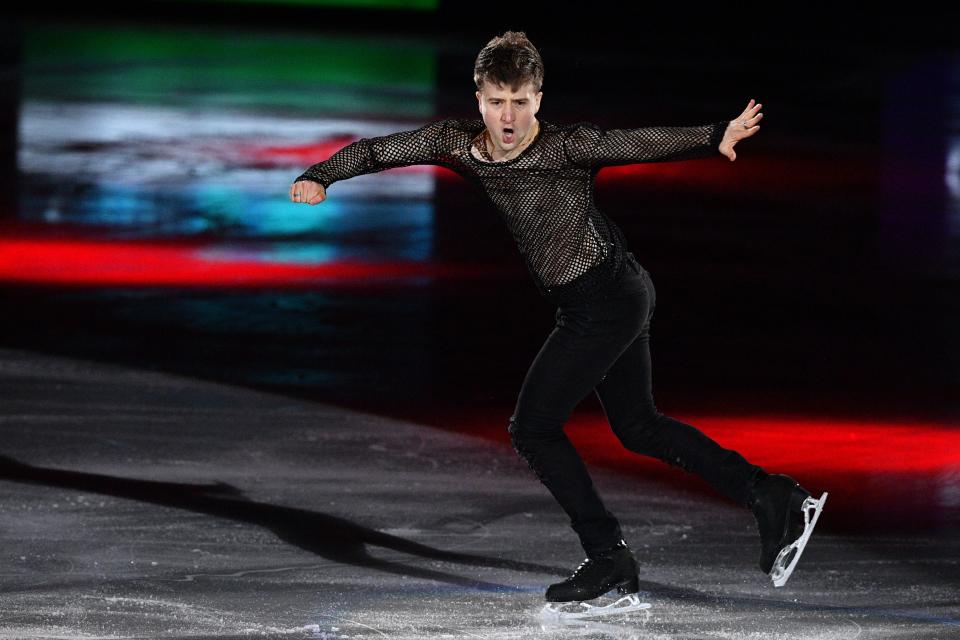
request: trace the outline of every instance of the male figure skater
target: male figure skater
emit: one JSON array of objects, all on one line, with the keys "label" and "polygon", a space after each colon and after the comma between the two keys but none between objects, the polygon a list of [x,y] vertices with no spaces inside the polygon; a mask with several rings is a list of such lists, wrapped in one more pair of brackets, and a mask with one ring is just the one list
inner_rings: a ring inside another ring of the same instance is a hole
[{"label": "male figure skater", "polygon": [[416,129],[353,142],[296,178],[289,191],[291,201],[315,205],[326,199],[326,189],[335,181],[390,168],[416,164],[444,165],[475,183],[496,206],[515,239],[540,293],[557,305],[556,325],[526,374],[508,429],[512,444],[568,515],[588,557],[567,580],[549,586],[545,596],[549,602],[577,602],[596,598],[616,588],[622,595],[638,592],[637,566],[616,519],[604,506],[581,459],[562,429],[570,413],[589,392],[596,392],[614,432],[629,450],[656,458],[701,476],[722,494],[753,511],[761,538],[760,566],[779,587],[787,580],[809,537],[827,494],[816,500],[789,476],[767,473],[732,450],[724,449],[697,429],[658,412],[652,397],[649,340],[656,295],[650,275],[628,250],[624,234],[593,202],[593,178],[605,166],[723,156],[735,161],[734,144],[759,132],[760,106],[752,100],[735,120],[690,127],[656,127],[604,130],[591,123],[560,125],[535,118],[542,99],[543,65],[539,53],[523,32],[508,32],[491,40],[476,57],[474,77],[481,119],[442,119]]}]

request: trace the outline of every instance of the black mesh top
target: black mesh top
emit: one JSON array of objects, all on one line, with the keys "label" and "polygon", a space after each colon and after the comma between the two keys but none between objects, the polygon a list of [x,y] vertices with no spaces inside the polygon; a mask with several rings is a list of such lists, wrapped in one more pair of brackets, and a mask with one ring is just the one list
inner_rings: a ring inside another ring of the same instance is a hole
[{"label": "black mesh top", "polygon": [[497,162],[488,162],[471,152],[471,142],[485,127],[483,120],[450,118],[429,123],[418,129],[358,140],[311,167],[294,181],[309,179],[328,187],[336,181],[400,166],[427,164],[445,166],[476,184],[496,206],[512,234],[540,293],[554,304],[575,304],[588,301],[611,286],[620,272],[627,249],[625,237],[619,227],[596,207],[593,194],[594,177],[602,167],[637,163],[682,160],[720,155],[719,145],[729,121],[690,127],[659,126],[630,129],[604,129],[586,122],[560,126],[541,119],[536,138],[514,158]]}]

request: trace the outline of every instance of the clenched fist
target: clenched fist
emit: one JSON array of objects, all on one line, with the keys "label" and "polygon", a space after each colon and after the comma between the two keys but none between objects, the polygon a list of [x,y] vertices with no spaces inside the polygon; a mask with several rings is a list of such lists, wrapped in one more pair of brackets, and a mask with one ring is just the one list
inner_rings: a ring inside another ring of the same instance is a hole
[{"label": "clenched fist", "polygon": [[304,179],[293,183],[290,188],[289,195],[291,201],[313,205],[320,203],[326,199],[325,189],[322,184],[309,180]]}]

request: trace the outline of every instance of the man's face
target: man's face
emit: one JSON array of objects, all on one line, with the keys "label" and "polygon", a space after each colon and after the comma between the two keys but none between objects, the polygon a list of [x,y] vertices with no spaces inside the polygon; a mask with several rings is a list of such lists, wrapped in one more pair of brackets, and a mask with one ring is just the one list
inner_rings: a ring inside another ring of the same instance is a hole
[{"label": "man's face", "polygon": [[501,156],[517,147],[527,136],[536,121],[535,116],[539,109],[543,91],[535,93],[532,83],[524,83],[517,92],[511,92],[510,88],[502,85],[494,85],[485,80],[482,91],[476,92],[480,111],[491,138]]}]

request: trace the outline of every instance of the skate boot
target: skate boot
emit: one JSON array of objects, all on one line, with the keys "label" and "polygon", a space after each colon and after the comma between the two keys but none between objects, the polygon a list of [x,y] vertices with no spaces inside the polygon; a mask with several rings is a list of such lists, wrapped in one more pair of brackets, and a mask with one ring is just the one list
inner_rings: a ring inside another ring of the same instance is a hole
[{"label": "skate boot", "polygon": [[[601,552],[588,556],[568,579],[549,586],[546,592],[546,599],[548,603],[544,608],[544,613],[550,613],[563,617],[585,617],[645,609],[651,606],[646,603],[640,603],[637,593],[639,589],[637,564],[626,542],[622,540],[614,546]],[[582,601],[596,599],[614,589],[625,596],[605,606],[596,606]],[[557,603],[572,603],[577,606],[570,608]]]},{"label": "skate boot", "polygon": [[812,498],[811,494],[790,477],[782,474],[767,474],[754,484],[748,504],[756,519],[761,539],[761,550],[758,563],[761,570],[769,575],[776,587],[783,586],[790,576],[803,551],[817,521],[828,494],[824,492],[819,500]]}]

